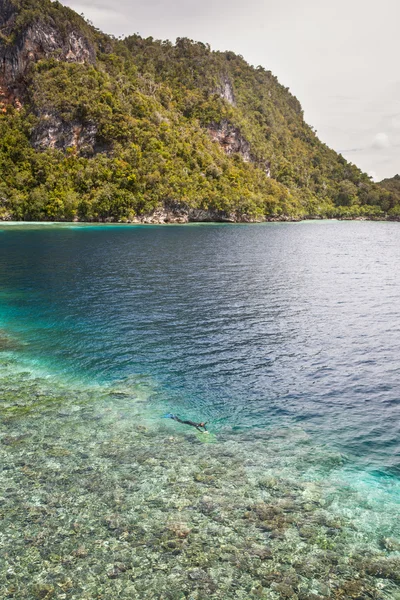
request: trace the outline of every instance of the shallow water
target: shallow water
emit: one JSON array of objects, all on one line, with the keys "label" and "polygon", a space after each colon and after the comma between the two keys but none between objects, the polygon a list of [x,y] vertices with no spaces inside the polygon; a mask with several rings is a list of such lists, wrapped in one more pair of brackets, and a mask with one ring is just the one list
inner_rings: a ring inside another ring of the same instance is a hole
[{"label": "shallow water", "polygon": [[[398,223],[305,222],[297,224],[166,226],[2,225],[0,229],[0,278],[1,472],[0,543],[5,555],[0,588],[3,597],[22,598],[244,598],[400,598],[400,455],[399,416],[400,284],[396,271],[400,255]],[[206,437],[161,416],[170,411],[195,420],[208,420],[211,434]]]}]

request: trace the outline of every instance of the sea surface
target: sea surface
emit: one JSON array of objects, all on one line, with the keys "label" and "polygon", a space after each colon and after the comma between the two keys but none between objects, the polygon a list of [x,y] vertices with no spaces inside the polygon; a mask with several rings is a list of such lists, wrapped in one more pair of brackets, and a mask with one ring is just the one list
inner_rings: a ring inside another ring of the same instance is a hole
[{"label": "sea surface", "polygon": [[[317,221],[252,225],[209,224],[178,226],[0,224],[0,555],[0,597],[13,598],[202,600],[207,598],[320,600],[324,598],[400,599],[400,227],[398,223]],[[208,435],[164,417],[169,413],[208,424]]]}]

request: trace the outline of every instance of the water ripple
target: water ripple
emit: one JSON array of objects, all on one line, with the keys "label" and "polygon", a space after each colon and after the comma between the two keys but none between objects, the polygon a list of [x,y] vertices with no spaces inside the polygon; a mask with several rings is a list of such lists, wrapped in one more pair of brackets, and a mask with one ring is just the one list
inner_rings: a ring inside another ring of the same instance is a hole
[{"label": "water ripple", "polygon": [[335,447],[378,472],[397,470],[400,464],[400,435],[399,427],[400,283],[396,270],[400,257],[398,224],[331,222],[250,226],[137,227],[5,228],[0,239],[0,324],[24,341],[20,351],[26,358],[41,363],[44,369],[103,383],[126,380],[139,373],[156,381],[167,407],[199,418],[204,415],[218,427],[266,428],[280,421],[298,422],[313,438]]}]

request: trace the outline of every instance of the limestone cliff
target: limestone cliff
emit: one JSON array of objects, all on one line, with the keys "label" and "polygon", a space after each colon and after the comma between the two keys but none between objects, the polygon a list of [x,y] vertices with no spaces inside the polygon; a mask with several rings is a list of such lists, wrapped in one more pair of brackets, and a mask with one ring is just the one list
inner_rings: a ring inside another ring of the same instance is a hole
[{"label": "limestone cliff", "polygon": [[[28,14],[26,22],[21,18],[21,3],[10,0],[0,0],[0,111],[4,112],[9,104],[19,109],[28,97],[27,84],[31,67],[43,59],[52,58],[57,61],[84,64],[96,64],[96,50],[93,44],[78,27],[64,18],[62,25],[50,14],[45,18],[41,15],[36,18]],[[34,146],[40,148],[65,148],[69,146],[85,147],[94,143],[94,126],[83,132],[80,123],[66,124],[56,115],[43,114],[37,113],[41,120],[33,133],[32,140]]]},{"label": "limestone cliff", "polygon": [[43,58],[53,57],[57,60],[84,63],[94,63],[96,56],[94,47],[85,36],[70,23],[65,22],[62,31],[55,21],[50,18],[44,20],[40,18],[16,30],[18,10],[18,4],[9,0],[0,0],[0,31],[1,35],[0,56],[2,85],[12,89],[18,89],[23,81],[31,64]]},{"label": "limestone cliff", "polygon": [[78,121],[67,122],[62,119],[57,114],[45,113],[41,113],[39,124],[34,128],[31,139],[33,147],[39,150],[50,149],[59,149],[64,151],[68,148],[73,148],[85,155],[91,155],[102,148],[96,141],[97,131],[97,127],[95,123],[88,123],[84,124]]}]

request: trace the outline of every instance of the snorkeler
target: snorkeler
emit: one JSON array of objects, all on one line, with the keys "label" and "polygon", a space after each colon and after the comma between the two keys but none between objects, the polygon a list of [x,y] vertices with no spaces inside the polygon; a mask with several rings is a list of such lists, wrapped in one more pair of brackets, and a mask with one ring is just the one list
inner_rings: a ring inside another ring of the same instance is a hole
[{"label": "snorkeler", "polygon": [[202,422],[198,423],[188,420],[183,420],[181,419],[177,416],[173,414],[169,413],[170,414],[165,415],[164,418],[170,418],[180,423],[189,425],[194,427],[199,431],[202,433],[209,433],[207,430],[206,426],[206,422]]}]

